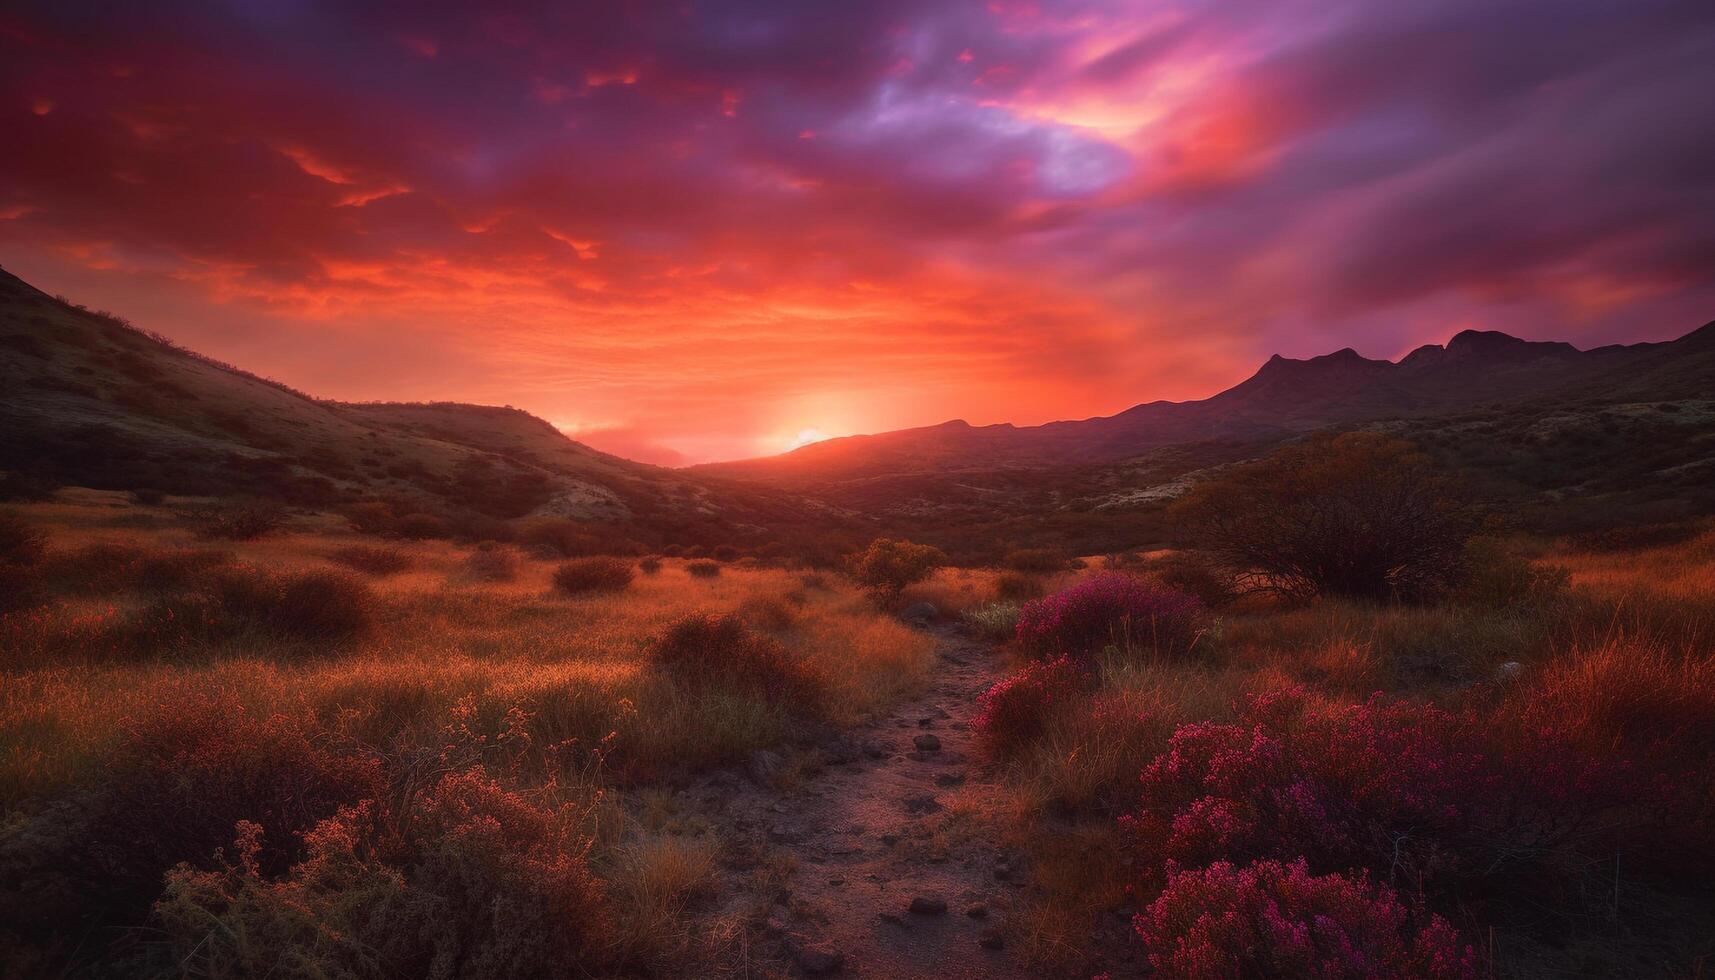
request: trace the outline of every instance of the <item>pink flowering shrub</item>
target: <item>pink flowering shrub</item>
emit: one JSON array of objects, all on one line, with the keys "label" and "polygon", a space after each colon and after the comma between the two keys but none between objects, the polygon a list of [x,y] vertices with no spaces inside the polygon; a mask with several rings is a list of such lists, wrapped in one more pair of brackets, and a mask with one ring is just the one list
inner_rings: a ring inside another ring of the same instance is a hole
[{"label": "pink flowering shrub", "polygon": [[1377,697],[1358,705],[1309,705],[1300,691],[1288,690],[1252,698],[1233,724],[1200,723],[1181,726],[1142,776],[1142,806],[1123,821],[1137,834],[1140,852],[1169,859],[1167,871],[1224,861],[1307,858],[1318,870],[1353,871],[1375,869],[1422,892],[1471,874],[1536,869],[1566,848],[1589,843],[1624,794],[1624,765],[1557,749],[1551,738],[1492,740],[1476,716]]},{"label": "pink flowering shrub", "polygon": [[1447,980],[1476,976],[1476,955],[1444,920],[1432,916],[1419,928],[1389,889],[1338,875],[1312,876],[1303,860],[1288,864],[1264,860],[1241,868],[1221,861],[1202,870],[1174,874],[1160,896],[1134,920],[1134,928],[1144,941],[1156,976],[1169,980],[1229,980],[1242,977],[1295,978],[1417,978]]},{"label": "pink flowering shrub", "polygon": [[1111,643],[1122,647],[1149,645],[1161,650],[1185,650],[1191,644],[1201,604],[1189,594],[1143,579],[1119,573],[1099,573],[1053,595],[1027,603],[1021,610],[1015,637],[1020,646],[1037,657],[1064,654],[1079,657],[1095,654]]},{"label": "pink flowering shrub", "polygon": [[1064,655],[1053,660],[1034,662],[996,684],[979,697],[979,711],[974,724],[981,746],[993,758],[1010,758],[1041,734],[1053,718],[1071,706],[1087,680],[1083,670]]}]

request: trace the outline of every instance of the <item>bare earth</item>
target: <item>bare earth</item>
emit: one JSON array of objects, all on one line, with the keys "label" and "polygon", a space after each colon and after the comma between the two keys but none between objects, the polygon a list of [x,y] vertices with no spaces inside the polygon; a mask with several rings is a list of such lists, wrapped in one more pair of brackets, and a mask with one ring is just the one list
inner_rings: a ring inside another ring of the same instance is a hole
[{"label": "bare earth", "polygon": [[971,722],[978,696],[1003,674],[996,651],[947,630],[937,630],[939,663],[923,695],[823,746],[823,762],[781,791],[759,787],[773,758],[753,759],[749,782],[722,773],[693,790],[730,834],[736,859],[726,873],[726,891],[735,907],[762,910],[764,920],[747,973],[879,977],[1026,977],[1035,975],[1014,964],[1003,947],[1000,927],[1024,875],[974,826],[962,801],[979,798],[994,782],[974,765]]}]

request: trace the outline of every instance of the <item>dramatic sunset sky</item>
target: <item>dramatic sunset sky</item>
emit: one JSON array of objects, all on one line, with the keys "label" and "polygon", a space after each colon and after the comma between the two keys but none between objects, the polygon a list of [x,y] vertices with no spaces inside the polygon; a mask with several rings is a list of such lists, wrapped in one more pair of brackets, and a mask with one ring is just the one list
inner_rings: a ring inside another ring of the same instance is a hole
[{"label": "dramatic sunset sky", "polygon": [[778,452],[803,439],[963,419],[1028,423],[1110,413],[1147,399],[1201,397],[1242,378],[1272,352],[1304,357],[1345,346],[1387,357],[1472,326],[1588,344],[1676,337],[1715,317],[1715,4],[1708,0],[1259,0],[608,2],[496,5],[273,0],[222,3],[27,1],[0,10],[0,264],[35,283],[320,395],[350,399],[446,399],[518,405],[601,448],[656,462],[685,462]]}]

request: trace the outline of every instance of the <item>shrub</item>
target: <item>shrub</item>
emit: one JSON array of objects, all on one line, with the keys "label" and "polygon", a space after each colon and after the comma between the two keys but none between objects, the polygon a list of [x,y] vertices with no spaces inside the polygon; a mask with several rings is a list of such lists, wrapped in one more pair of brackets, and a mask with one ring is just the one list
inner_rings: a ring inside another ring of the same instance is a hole
[{"label": "shrub", "polygon": [[413,976],[438,980],[494,976],[582,977],[603,971],[609,921],[601,886],[587,865],[588,838],[575,831],[577,814],[570,807],[536,803],[502,787],[480,768],[447,775],[407,800],[403,814],[378,814],[375,802],[345,809],[305,834],[305,857],[281,876],[267,875],[253,857],[268,835],[253,825],[240,825],[235,860],[212,872],[183,867],[170,874],[155,916],[173,946],[179,967],[197,975],[234,978],[279,972],[284,962],[301,976]]},{"label": "shrub", "polygon": [[635,553],[631,545],[610,529],[561,518],[545,518],[526,522],[518,533],[519,541],[541,558],[574,558],[608,554]]},{"label": "shrub", "polygon": [[1007,554],[1004,559],[1005,567],[1018,572],[1036,574],[1046,574],[1064,570],[1068,567],[1068,561],[1065,555],[1057,550],[1047,548],[1018,549]]},{"label": "shrub", "polygon": [[1202,870],[1175,874],[1161,894],[1133,923],[1146,945],[1154,975],[1169,980],[1224,980],[1241,977],[1368,980],[1379,977],[1449,980],[1476,977],[1477,957],[1445,921],[1433,916],[1417,929],[1405,909],[1388,888],[1335,875],[1312,876],[1303,861],[1287,864],[1267,860],[1241,868],[1223,861]]},{"label": "shrub", "polygon": [[1163,584],[1194,596],[1208,608],[1221,608],[1238,599],[1238,593],[1231,575],[1217,566],[1205,556],[1194,552],[1175,551],[1153,561],[1149,569]]},{"label": "shrub", "polygon": [[1477,520],[1457,488],[1408,443],[1371,433],[1356,432],[1333,436],[1315,436],[1260,461],[1239,466],[1194,488],[1175,508],[1194,538],[1250,587],[1296,598],[1327,594],[1366,599],[1418,599],[1436,596],[1458,581],[1465,542],[1476,530]]},{"label": "shrub", "polygon": [[812,706],[820,700],[820,685],[813,671],[776,640],[752,631],[737,614],[694,613],[673,622],[651,648],[651,660],[661,671],[692,688],[732,686],[756,691],[766,697],[789,701],[801,706]]},{"label": "shrub", "polygon": [[401,573],[411,567],[413,560],[410,554],[402,549],[359,545],[342,548],[332,553],[329,557],[336,562],[370,575],[383,576]]},{"label": "shrub", "polygon": [[1055,594],[1026,604],[1021,610],[1015,637],[1022,648],[1035,656],[1051,656],[1063,653],[1081,657],[1096,654],[1110,644],[1126,650],[1145,643],[1160,651],[1187,650],[1195,638],[1195,624],[1201,608],[1196,599],[1184,593],[1127,574],[1100,572]]},{"label": "shrub", "polygon": [[994,581],[995,594],[998,599],[1014,601],[1033,599],[1041,597],[1045,591],[1044,585],[1038,577],[1014,571],[1006,571],[998,574]]},{"label": "shrub", "polygon": [[40,532],[20,518],[12,514],[0,513],[0,564],[28,565],[40,561],[45,552],[45,538]]},{"label": "shrub", "polygon": [[155,506],[160,504],[166,499],[163,491],[151,488],[139,488],[131,491],[130,495],[133,501],[143,506]]},{"label": "shrub", "polygon": [[718,577],[721,573],[721,567],[719,563],[707,560],[696,560],[688,563],[685,567],[688,574],[693,577],[704,578],[711,578]]},{"label": "shrub", "polygon": [[331,572],[311,572],[284,576],[278,582],[276,595],[270,596],[258,611],[263,619],[279,633],[307,640],[340,641],[358,638],[367,634],[373,626],[375,598],[369,586],[352,576]]},{"label": "shrub", "polygon": [[353,504],[344,509],[344,514],[354,530],[364,534],[383,535],[394,533],[395,510],[386,503],[370,501]]},{"label": "shrub", "polygon": [[630,563],[614,557],[590,557],[567,562],[557,567],[552,576],[554,585],[560,592],[570,595],[576,595],[594,592],[619,592],[629,587],[634,577],[634,569]]},{"label": "shrub", "polygon": [[974,727],[981,745],[991,757],[1003,759],[1011,757],[1034,741],[1059,714],[1074,706],[1078,693],[1087,686],[1088,678],[1084,671],[1066,656],[1052,660],[1033,662],[993,686],[979,697]]},{"label": "shrub", "polygon": [[1491,740],[1483,720],[1471,712],[1455,714],[1432,705],[1385,701],[1380,695],[1357,705],[1312,705],[1300,689],[1284,689],[1252,697],[1232,724],[1201,723],[1179,726],[1165,750],[1143,771],[1140,808],[1124,821],[1138,836],[1139,852],[1191,868],[1222,860],[1306,858],[1318,870],[1346,872],[1381,868],[1420,891],[1449,891],[1460,879],[1479,874],[1493,886],[1502,874],[1543,873],[1598,838],[1591,836],[1631,791],[1623,761],[1578,753],[1556,736],[1518,732]]},{"label": "shrub", "polygon": [[641,559],[638,563],[638,568],[645,576],[653,576],[659,573],[662,567],[662,562],[659,558],[653,557],[648,557]]},{"label": "shrub", "polygon": [[518,556],[510,547],[491,543],[483,543],[476,548],[461,562],[461,574],[470,580],[496,583],[513,581],[518,574],[520,563]]},{"label": "shrub", "polygon": [[798,609],[785,598],[777,596],[752,596],[741,603],[737,610],[737,615],[744,621],[758,628],[776,632],[788,629],[798,621]]},{"label": "shrub", "polygon": [[325,643],[339,643],[363,638],[374,628],[375,596],[366,582],[336,571],[273,575],[245,566],[217,568],[186,592],[161,598],[143,607],[121,627],[117,639],[145,652],[159,652],[187,642],[216,642],[250,629],[286,639]]},{"label": "shrub", "polygon": [[864,550],[853,555],[848,561],[850,573],[858,583],[888,602],[895,600],[906,587],[925,579],[946,562],[946,557],[939,549],[906,541],[883,538],[872,541]]},{"label": "shrub", "polygon": [[230,540],[252,540],[277,530],[284,522],[284,512],[276,506],[260,503],[251,503],[229,506],[223,509],[207,511],[202,514],[202,533],[208,537]]},{"label": "shrub", "polygon": [[403,515],[394,523],[394,532],[402,537],[415,540],[448,538],[451,533],[445,521],[434,515],[420,512]]},{"label": "shrub", "polygon": [[44,811],[37,819],[47,824],[16,842],[30,853],[6,852],[0,859],[7,867],[3,900],[8,919],[31,931],[68,933],[67,921],[103,926],[140,924],[168,869],[182,863],[203,868],[218,867],[217,851],[231,842],[235,823],[246,820],[266,830],[265,844],[253,856],[261,873],[283,873],[303,853],[299,835],[344,806],[381,795],[384,782],[375,760],[339,754],[320,744],[307,719],[288,715],[254,716],[230,696],[197,694],[163,706],[147,717],[124,722],[124,736],[116,751],[73,809]]}]

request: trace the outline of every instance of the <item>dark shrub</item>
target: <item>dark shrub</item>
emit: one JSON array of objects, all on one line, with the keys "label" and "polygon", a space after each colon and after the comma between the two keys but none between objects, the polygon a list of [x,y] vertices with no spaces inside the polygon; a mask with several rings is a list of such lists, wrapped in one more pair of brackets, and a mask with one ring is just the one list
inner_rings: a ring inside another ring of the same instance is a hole
[{"label": "dark shrub", "polygon": [[394,530],[399,536],[413,540],[442,539],[450,536],[449,528],[443,520],[435,515],[420,512],[403,515],[394,523]]},{"label": "dark shrub", "polygon": [[1164,892],[1133,922],[1148,950],[1153,976],[1168,980],[1220,980],[1247,977],[1299,980],[1371,980],[1379,977],[1460,980],[1477,976],[1477,955],[1446,922],[1433,916],[1416,928],[1408,912],[1389,889],[1336,875],[1312,876],[1303,862],[1288,864],[1266,861],[1239,868],[1225,861],[1197,871],[1174,874]]},{"label": "dark shrub", "polygon": [[31,608],[46,601],[49,594],[41,580],[42,576],[39,570],[32,566],[0,562],[0,614]]},{"label": "dark shrub", "polygon": [[1265,460],[1239,466],[1196,487],[1175,509],[1196,543],[1212,553],[1249,587],[1297,598],[1326,594],[1365,599],[1422,599],[1442,593],[1458,580],[1465,543],[1477,527],[1477,519],[1458,489],[1408,443],[1371,433],[1354,432],[1336,436],[1317,436],[1280,450]]},{"label": "dark shrub", "polygon": [[341,564],[370,575],[383,576],[401,573],[412,566],[413,560],[409,553],[399,548],[368,546],[359,545],[342,548],[330,554],[331,559]]},{"label": "dark shrub", "polygon": [[40,532],[16,515],[0,512],[0,564],[12,564],[25,565],[37,563],[45,553],[45,538]]},{"label": "dark shrub", "polygon": [[520,563],[518,556],[510,547],[491,543],[484,543],[473,550],[461,564],[461,574],[470,580],[496,583],[513,581],[518,574]]},{"label": "dark shrub", "polygon": [[1149,569],[1163,584],[1194,596],[1206,606],[1212,608],[1221,608],[1235,601],[1239,595],[1231,573],[1220,567],[1206,555],[1185,551],[1174,551],[1152,562]]},{"label": "dark shrub", "polygon": [[1194,641],[1200,605],[1193,596],[1130,575],[1106,572],[1091,576],[1058,593],[1026,604],[1021,610],[1015,638],[1023,649],[1038,657],[1064,653],[1077,657],[1098,653],[1110,644],[1125,650],[1147,646],[1163,652],[1184,652]]},{"label": "dark shrub", "polygon": [[370,535],[387,535],[394,532],[395,515],[393,507],[385,503],[371,501],[356,503],[345,508],[344,514],[354,530]]},{"label": "dark shrub", "polygon": [[997,599],[1014,602],[1042,597],[1046,590],[1041,579],[1035,576],[1014,571],[1000,572],[995,578],[994,586]]},{"label": "dark shrub", "polygon": [[653,557],[648,557],[641,559],[638,563],[638,568],[645,576],[652,576],[658,573],[662,567],[662,562],[659,558]]},{"label": "dark shrub", "polygon": [[614,557],[590,557],[567,562],[557,567],[553,574],[554,586],[562,593],[573,595],[595,592],[619,592],[629,587],[634,577],[634,568],[629,562]]},{"label": "dark shrub", "polygon": [[277,580],[272,591],[256,609],[256,614],[278,634],[305,640],[326,641],[346,641],[367,635],[373,627],[375,599],[371,588],[360,580],[348,575],[332,572],[310,572],[283,576]]},{"label": "dark shrub", "polygon": [[1312,703],[1301,689],[1286,689],[1250,699],[1233,724],[1199,723],[1178,727],[1164,752],[1143,771],[1141,809],[1126,821],[1138,836],[1138,853],[1189,868],[1224,860],[1307,858],[1315,871],[1355,872],[1374,868],[1424,894],[1460,896],[1463,882],[1480,880],[1493,890],[1510,879],[1517,888],[1534,891],[1563,869],[1584,865],[1583,857],[1612,853],[1616,823],[1639,789],[1625,760],[1579,752],[1561,737],[1541,730],[1490,737],[1486,721],[1470,712],[1456,714],[1431,705],[1387,701],[1379,695],[1358,705]]},{"label": "dark shrub", "polygon": [[1040,736],[1056,716],[1075,706],[1079,692],[1088,686],[1089,678],[1083,670],[1066,656],[1052,660],[1032,662],[980,695],[974,726],[980,743],[987,754],[998,759],[1010,758]]},{"label": "dark shrub", "polygon": [[875,539],[862,551],[852,555],[848,561],[849,572],[858,583],[878,596],[885,603],[895,602],[906,587],[927,578],[947,561],[940,549],[903,540]]},{"label": "dark shrub", "polygon": [[672,623],[651,649],[652,662],[674,679],[693,688],[732,686],[754,690],[766,696],[787,701],[798,707],[813,707],[819,700],[820,686],[813,672],[777,641],[751,630],[737,614],[695,613]]},{"label": "dark shrub", "polygon": [[0,860],[8,869],[0,899],[9,920],[33,932],[68,934],[78,931],[69,925],[139,925],[161,886],[163,874],[181,862],[201,868],[219,867],[217,851],[231,843],[236,822],[249,821],[266,830],[264,846],[253,856],[261,873],[282,874],[303,852],[299,835],[344,806],[381,795],[384,781],[376,761],[339,754],[320,745],[308,720],[284,715],[254,717],[229,696],[192,695],[127,724],[125,737],[106,767],[72,811],[46,813],[37,819],[53,822],[17,842],[31,851],[18,854],[9,841]]},{"label": "dark shrub", "polygon": [[332,572],[315,572],[274,575],[246,566],[217,567],[183,594],[171,595],[145,606],[119,628],[117,639],[143,652],[166,652],[184,644],[214,642],[251,630],[290,640],[323,643],[348,642],[368,635],[374,624],[375,595],[366,583],[349,575]]},{"label": "dark shrub", "polygon": [[1068,566],[1068,561],[1065,555],[1057,550],[1045,548],[1018,549],[1005,555],[1004,564],[1014,571],[1039,575],[1065,570]]},{"label": "dark shrub", "polygon": [[158,489],[146,488],[141,488],[131,491],[131,497],[134,502],[146,506],[155,506],[161,504],[165,498],[164,492]]},{"label": "dark shrub", "polygon": [[707,560],[696,560],[687,563],[685,567],[688,574],[693,577],[704,578],[711,578],[718,577],[721,573],[721,567],[719,563]]},{"label": "dark shrub", "polygon": [[721,545],[711,549],[710,556],[715,560],[729,563],[738,560],[741,556],[739,549],[730,545]]},{"label": "dark shrub", "polygon": [[202,512],[202,534],[208,537],[232,540],[253,540],[276,530],[283,524],[285,515],[279,508],[264,503],[253,503],[228,506],[222,509]]},{"label": "dark shrub", "polygon": [[778,632],[789,628],[798,620],[798,609],[785,598],[777,596],[752,596],[741,603],[737,611],[738,616],[744,621],[758,628]]},{"label": "dark shrub", "polygon": [[634,553],[634,545],[611,528],[596,524],[584,524],[563,518],[545,518],[526,522],[519,531],[518,540],[537,555],[546,558],[573,558],[590,556]]},{"label": "dark shrub", "polygon": [[278,971],[282,950],[289,950],[300,976],[418,976],[438,980],[472,977],[541,977],[562,980],[612,972],[602,969],[609,932],[604,897],[585,860],[591,841],[575,831],[576,815],[571,808],[540,804],[504,788],[481,769],[447,775],[406,801],[403,814],[377,814],[375,802],[344,810],[305,834],[305,857],[282,876],[266,875],[255,856],[269,838],[255,825],[240,825],[235,861],[214,872],[184,867],[171,874],[155,913],[183,970],[206,976],[259,976]]}]

